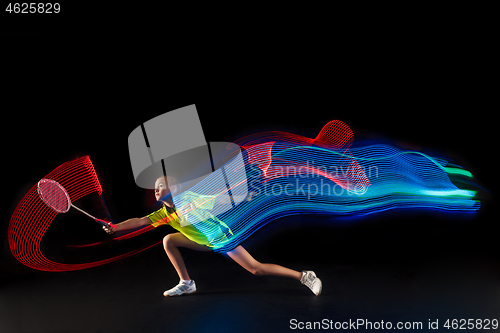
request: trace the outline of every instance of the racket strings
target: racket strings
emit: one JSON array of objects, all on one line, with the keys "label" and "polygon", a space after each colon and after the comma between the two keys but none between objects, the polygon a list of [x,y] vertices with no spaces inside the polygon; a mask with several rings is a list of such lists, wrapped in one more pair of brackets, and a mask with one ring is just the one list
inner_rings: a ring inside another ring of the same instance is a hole
[{"label": "racket strings", "polygon": [[70,207],[70,204],[68,196],[63,188],[57,183],[53,181],[47,180],[40,182],[39,191],[42,198],[45,203],[49,206],[56,211],[60,213],[64,213],[68,211]]}]

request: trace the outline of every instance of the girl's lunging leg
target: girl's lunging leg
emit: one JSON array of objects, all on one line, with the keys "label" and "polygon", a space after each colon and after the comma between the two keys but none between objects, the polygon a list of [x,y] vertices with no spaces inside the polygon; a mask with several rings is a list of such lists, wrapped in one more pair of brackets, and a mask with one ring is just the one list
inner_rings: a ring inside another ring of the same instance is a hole
[{"label": "girl's lunging leg", "polygon": [[164,247],[165,251],[174,267],[179,275],[180,279],[185,280],[191,280],[187,271],[184,261],[178,248],[183,247],[188,248],[199,251],[211,251],[208,247],[198,244],[190,240],[181,233],[168,234],[168,235],[164,237],[163,242]]}]

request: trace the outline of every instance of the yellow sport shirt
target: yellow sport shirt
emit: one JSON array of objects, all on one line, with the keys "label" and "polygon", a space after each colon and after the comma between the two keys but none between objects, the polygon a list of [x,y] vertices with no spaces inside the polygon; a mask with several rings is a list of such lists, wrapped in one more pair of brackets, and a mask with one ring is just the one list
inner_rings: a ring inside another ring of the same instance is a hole
[{"label": "yellow sport shirt", "polygon": [[180,223],[182,219],[186,219],[182,215],[178,214],[174,208],[168,208],[164,205],[162,208],[148,215],[147,215],[151,221],[151,225],[156,228],[161,225],[168,224],[180,232],[192,241],[198,244],[207,246],[212,247],[207,238],[207,237],[196,228],[193,225],[189,224],[183,227]]}]

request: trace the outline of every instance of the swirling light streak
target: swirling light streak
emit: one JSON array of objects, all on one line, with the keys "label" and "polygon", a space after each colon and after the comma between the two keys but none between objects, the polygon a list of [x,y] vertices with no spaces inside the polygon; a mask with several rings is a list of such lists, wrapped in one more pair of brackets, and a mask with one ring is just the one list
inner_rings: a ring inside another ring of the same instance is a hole
[{"label": "swirling light streak", "polygon": [[[373,145],[350,149],[352,134],[337,120],[326,125],[321,132],[326,138],[320,135],[313,140],[289,133],[273,132],[250,136],[237,142],[245,148],[246,164],[260,170],[259,176],[248,179],[249,192],[258,193],[249,200],[222,214],[217,214],[218,196],[212,183],[204,180],[183,194],[186,198],[178,197],[178,203],[195,202],[202,197],[206,203],[212,197],[212,205],[199,206],[190,214],[199,217],[192,220],[192,224],[207,236],[216,252],[225,252],[232,249],[269,222],[285,216],[305,213],[337,215],[355,215],[360,216],[389,210],[414,208],[461,212],[473,212],[480,208],[479,201],[473,199],[476,192],[457,188],[451,181],[449,175],[472,176],[468,171],[458,167],[449,167],[444,159],[434,158],[420,152],[404,151],[385,145]],[[232,233],[232,237],[225,237],[224,229],[212,226],[222,220]],[[342,131],[337,134],[332,128]]]}]

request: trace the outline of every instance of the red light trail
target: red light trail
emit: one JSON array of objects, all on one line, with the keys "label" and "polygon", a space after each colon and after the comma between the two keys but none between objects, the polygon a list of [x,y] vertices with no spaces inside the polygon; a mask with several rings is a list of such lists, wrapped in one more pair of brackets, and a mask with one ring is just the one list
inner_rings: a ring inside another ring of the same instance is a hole
[{"label": "red light trail", "polygon": [[[41,250],[41,243],[43,236],[58,213],[45,204],[40,198],[37,191],[36,183],[19,202],[11,218],[8,230],[8,238],[10,250],[17,260],[28,267],[38,270],[60,272],[84,269],[101,265],[125,258],[140,252],[158,244],[156,243],[121,255],[98,261],[76,264],[68,264],[55,262],[45,257]],[[55,180],[66,189],[72,202],[92,193],[102,194],[102,188],[89,156],[85,156],[65,163],[55,169],[44,177]],[[152,228],[145,228],[116,239],[124,239],[132,237],[147,231]],[[81,247],[96,245],[96,243],[86,245]]]}]

